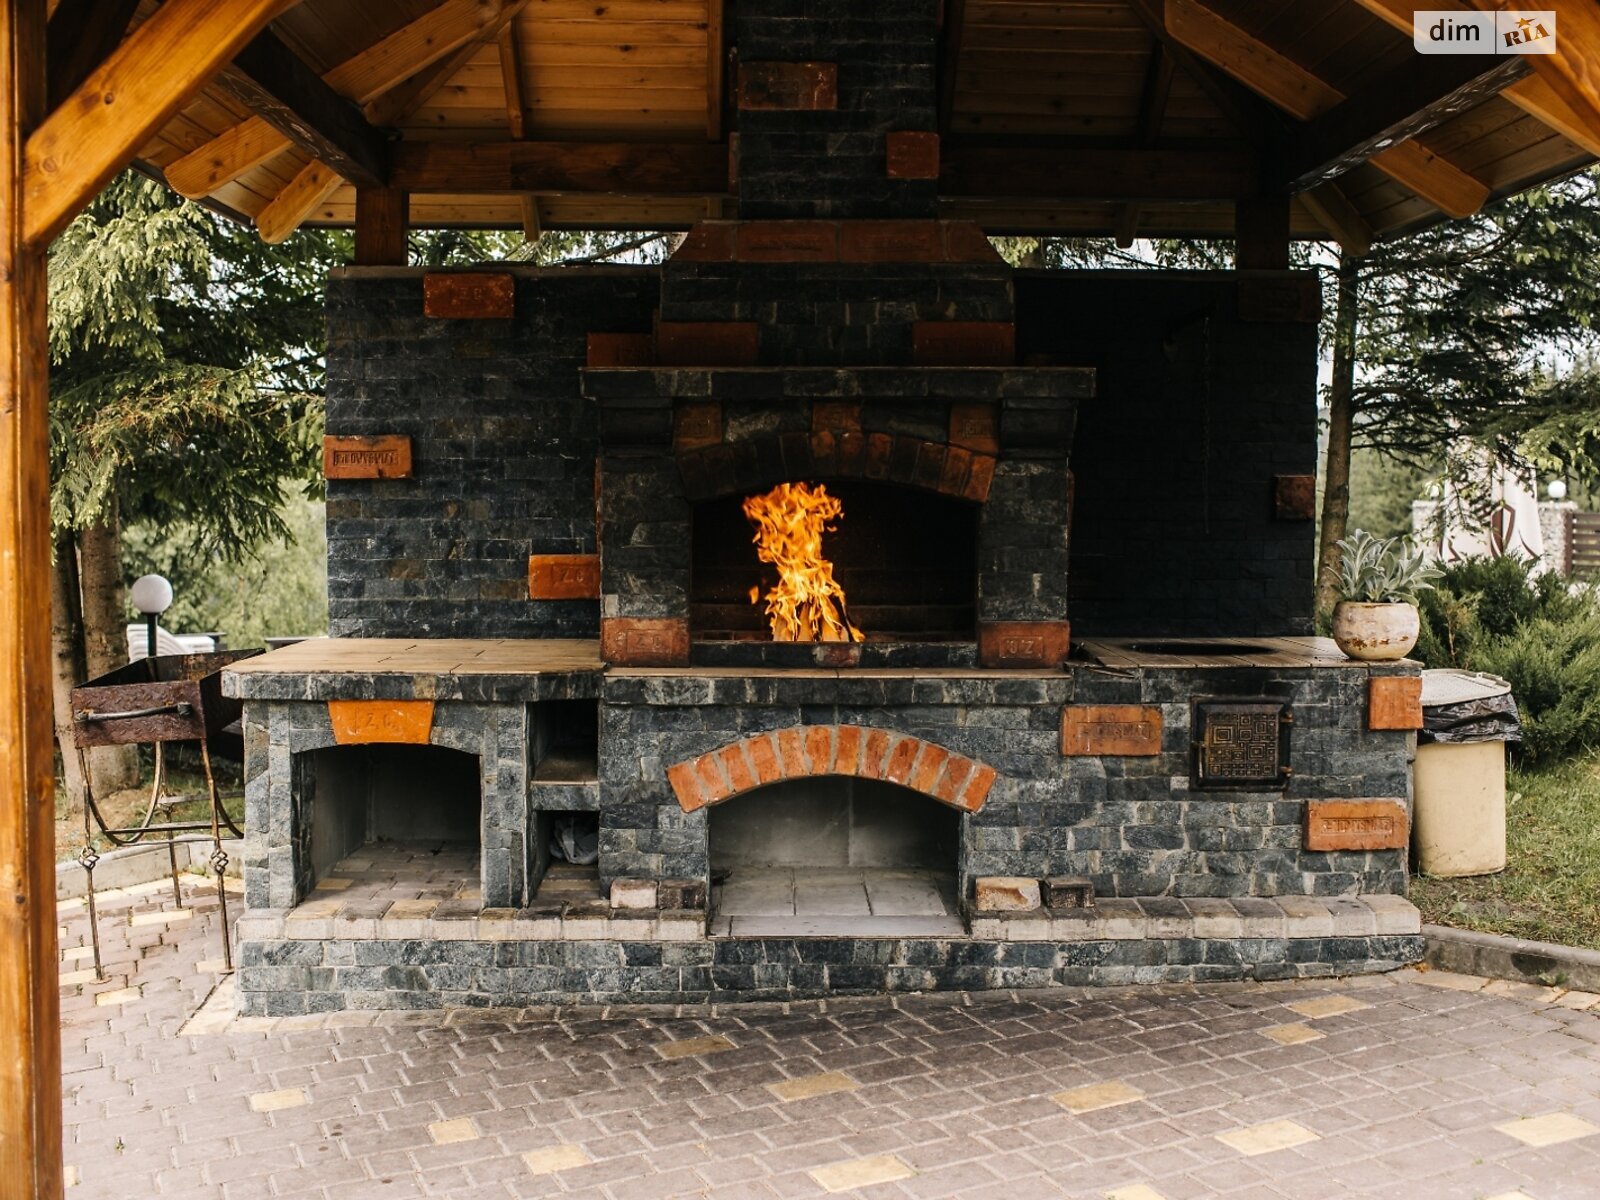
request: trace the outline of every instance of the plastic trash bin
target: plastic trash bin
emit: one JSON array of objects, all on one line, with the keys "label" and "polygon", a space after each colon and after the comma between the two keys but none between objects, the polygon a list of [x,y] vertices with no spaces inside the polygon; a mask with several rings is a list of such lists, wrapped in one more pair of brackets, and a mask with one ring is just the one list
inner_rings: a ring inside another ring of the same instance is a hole
[{"label": "plastic trash bin", "polygon": [[1504,870],[1506,862],[1505,785],[1505,743],[1522,737],[1510,683],[1493,675],[1442,669],[1422,671],[1423,730],[1419,733],[1414,778],[1413,842],[1419,870],[1426,875],[1449,877],[1489,874]]}]

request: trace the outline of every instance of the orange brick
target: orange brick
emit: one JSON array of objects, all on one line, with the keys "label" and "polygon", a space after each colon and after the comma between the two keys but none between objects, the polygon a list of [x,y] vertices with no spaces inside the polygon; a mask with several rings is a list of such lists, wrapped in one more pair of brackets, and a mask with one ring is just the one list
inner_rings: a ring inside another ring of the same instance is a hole
[{"label": "orange brick", "polygon": [[707,801],[701,788],[693,760],[678,763],[669,768],[667,773],[669,782],[682,809],[686,812],[695,811],[705,806]]},{"label": "orange brick", "polygon": [[861,727],[850,725],[835,726],[835,771],[842,775],[855,775],[859,773],[861,752],[863,739]]},{"label": "orange brick", "polygon": [[871,433],[866,435],[864,474],[868,479],[883,479],[888,478],[895,440],[891,435],[882,433]]},{"label": "orange brick", "polygon": [[425,745],[429,743],[434,715],[434,700],[329,700],[327,704],[328,719],[337,745],[353,745],[380,743]]},{"label": "orange brick", "polygon": [[945,253],[943,233],[939,223],[932,220],[853,220],[840,223],[839,260],[845,262],[919,263],[943,261]]},{"label": "orange brick", "polygon": [[804,739],[812,773],[818,775],[832,773],[834,741],[832,726],[818,725],[805,728]]},{"label": "orange brick", "polygon": [[971,760],[959,755],[952,754],[946,761],[944,768],[934,786],[932,793],[936,798],[946,803],[953,804],[957,803],[963,785],[971,774],[974,764]]},{"label": "orange brick", "polygon": [[732,790],[716,753],[708,753],[697,758],[693,764],[707,803],[715,803],[728,797]]},{"label": "orange brick", "polygon": [[1408,845],[1409,825],[1405,801],[1393,798],[1374,799],[1307,800],[1305,816],[1304,848],[1311,851],[1402,849]]},{"label": "orange brick", "polygon": [[924,743],[916,761],[909,780],[909,785],[918,791],[932,794],[944,766],[951,754],[947,749],[930,743]]},{"label": "orange brick", "polygon": [[983,806],[997,778],[995,769],[985,764],[974,764],[975,768],[962,791],[958,802],[959,806],[970,812],[976,812]]},{"label": "orange brick", "polygon": [[737,227],[736,222],[702,221],[691,228],[671,257],[671,261],[727,261],[733,259]]},{"label": "orange brick", "polygon": [[381,435],[377,436],[325,436],[324,441],[324,474],[327,479],[371,479],[410,478],[413,470],[411,437],[405,435]]},{"label": "orange brick", "polygon": [[940,138],[936,132],[918,131],[896,131],[886,134],[886,172],[889,178],[929,180],[938,178],[940,169]]},{"label": "orange brick", "polygon": [[803,778],[810,774],[808,763],[805,754],[802,734],[800,730],[793,728],[779,730],[776,736],[779,758],[785,778]]},{"label": "orange brick", "polygon": [[424,316],[436,318],[469,319],[510,319],[514,314],[514,277],[508,273],[464,272],[460,273],[430,273],[424,275]]},{"label": "orange brick", "polygon": [[836,435],[827,429],[811,433],[810,439],[812,470],[817,475],[830,476],[838,473],[838,445]]},{"label": "orange brick", "polygon": [[1161,753],[1162,715],[1159,708],[1133,705],[1067,705],[1062,710],[1061,752],[1065,756],[1153,756]]},{"label": "orange brick", "polygon": [[969,480],[973,455],[960,447],[949,447],[945,455],[943,471],[936,490],[941,494],[956,497],[961,497]]},{"label": "orange brick", "polygon": [[829,110],[837,108],[837,63],[746,61],[738,66],[737,106],[743,110]]},{"label": "orange brick", "polygon": [[901,739],[891,753],[885,768],[884,779],[903,785],[908,783],[914,762],[922,744],[918,739],[907,737]]},{"label": "orange brick", "polygon": [[1423,728],[1423,716],[1421,699],[1422,681],[1419,677],[1391,676],[1379,676],[1369,679],[1368,714],[1368,728],[1372,730],[1413,730]]},{"label": "orange brick", "polygon": [[1274,475],[1274,503],[1275,517],[1280,520],[1314,520],[1316,516],[1315,500],[1316,480],[1314,475]]},{"label": "orange brick", "polygon": [[586,366],[594,368],[648,366],[653,364],[655,355],[655,344],[653,335],[646,333],[616,333],[592,332],[587,335]]},{"label": "orange brick", "polygon": [[723,439],[723,412],[721,403],[714,401],[693,401],[679,404],[674,411],[674,427],[673,444],[676,454],[721,443]]},{"label": "orange brick", "polygon": [[670,666],[687,664],[689,656],[689,632],[687,620],[676,618],[603,618],[601,624],[601,656],[609,664],[634,666]]},{"label": "orange brick", "polygon": [[783,772],[773,735],[768,734],[746,740],[746,747],[759,784],[764,785],[778,781],[783,778]]},{"label": "orange brick", "polygon": [[759,326],[754,322],[664,322],[658,322],[656,334],[656,358],[659,366],[748,366],[757,363],[759,351]]},{"label": "orange brick", "polygon": [[600,594],[600,565],[598,555],[563,554],[559,555],[532,555],[529,560],[528,594],[531,600],[598,599]]},{"label": "orange brick", "polygon": [[748,791],[757,786],[758,780],[746,757],[743,743],[735,743],[718,752],[718,756],[729,781],[731,790],[729,794],[737,794]]},{"label": "orange brick", "polygon": [[963,493],[964,498],[979,502],[986,502],[991,488],[996,461],[993,456],[973,453],[966,486]]},{"label": "orange brick", "polygon": [[913,322],[913,364],[923,366],[1002,366],[1015,364],[1015,324],[1007,322],[937,320]]},{"label": "orange brick", "polygon": [[838,225],[832,222],[796,220],[742,222],[737,229],[735,258],[747,262],[830,262],[838,259]]},{"label": "orange brick", "polygon": [[883,772],[891,743],[890,735],[885,730],[873,729],[867,732],[864,742],[862,759],[859,773],[862,777],[878,779],[883,777]]},{"label": "orange brick", "polygon": [[993,455],[998,453],[998,411],[995,405],[980,403],[955,403],[950,409],[948,440],[953,445],[984,454]]},{"label": "orange brick", "polygon": [[981,623],[979,627],[979,661],[985,667],[1038,668],[1057,668],[1066,657],[1070,647],[1070,626],[1066,621],[1043,622],[1003,622]]},{"label": "orange brick", "polygon": [[860,432],[862,403],[857,402],[834,400],[815,400],[811,408],[811,427],[814,432],[828,431],[837,434],[853,431]]}]

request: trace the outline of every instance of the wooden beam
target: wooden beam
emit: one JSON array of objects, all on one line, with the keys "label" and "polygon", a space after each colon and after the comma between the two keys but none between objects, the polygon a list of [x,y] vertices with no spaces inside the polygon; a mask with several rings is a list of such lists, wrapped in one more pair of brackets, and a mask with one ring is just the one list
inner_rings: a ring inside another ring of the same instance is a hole
[{"label": "wooden beam", "polygon": [[1241,270],[1287,270],[1289,266],[1290,226],[1290,198],[1286,195],[1264,195],[1238,198],[1235,203],[1235,268]]},{"label": "wooden beam", "polygon": [[[1539,71],[1535,63],[1535,74],[1513,83],[1501,92],[1501,96],[1590,153],[1600,157],[1600,129],[1592,123],[1591,118],[1568,102]],[[1414,11],[1420,5],[1412,0],[1355,0],[1365,9],[1408,38],[1413,34]],[[1429,7],[1446,10],[1469,11],[1459,0],[1426,0]],[[1558,43],[1565,31],[1564,19],[1558,10]]]},{"label": "wooden beam", "polygon": [[354,243],[356,265],[405,265],[407,261],[407,240],[409,209],[409,197],[401,190],[390,188],[356,188]]},{"label": "wooden beam", "polygon": [[606,193],[647,195],[724,194],[728,189],[726,151],[711,143],[637,143],[515,142],[471,143],[417,140],[397,143],[390,184],[411,193],[458,192]]},{"label": "wooden beam", "polygon": [[218,82],[253,113],[306,152],[360,187],[382,187],[387,180],[387,134],[367,122],[360,108],[329,86],[271,31],[264,31],[251,41],[219,76]]},{"label": "wooden beam", "polygon": [[943,150],[940,195],[951,198],[1001,197],[1018,199],[1147,201],[1225,199],[1256,196],[1261,181],[1255,152],[1247,146],[1222,144],[1213,149],[1110,149],[1099,146],[1069,147],[1005,147],[949,146]]},{"label": "wooden beam", "polygon": [[538,197],[532,194],[525,194],[520,197],[520,206],[524,237],[529,242],[536,242],[542,234],[542,220]]},{"label": "wooden beam", "polygon": [[1180,71],[1197,85],[1241,135],[1255,144],[1266,146],[1281,140],[1284,133],[1284,122],[1279,111],[1192,52],[1167,30],[1162,0],[1129,0],[1129,6]]},{"label": "wooden beam", "polygon": [[[1600,5],[1593,0],[1549,0],[1548,6],[1556,12],[1555,53],[1527,55],[1533,71],[1564,104],[1590,138],[1600,138]],[[1486,11],[1511,10],[1518,7],[1503,0],[1473,0],[1477,7]]]},{"label": "wooden beam", "polygon": [[[1175,61],[1159,39],[1153,46],[1142,91],[1136,138],[1140,146],[1151,146],[1159,136],[1175,73]],[[1141,206],[1136,202],[1128,202],[1121,206],[1115,218],[1114,239],[1117,246],[1128,249],[1136,239]]]},{"label": "wooden beam", "polygon": [[1196,0],[1165,0],[1164,19],[1165,29],[1183,45],[1285,111],[1302,120],[1309,120],[1337,106],[1344,98],[1343,94],[1297,63]]},{"label": "wooden beam", "polygon": [[[512,25],[508,24],[497,33],[498,50],[507,115],[508,129],[513,140],[524,141],[526,134],[525,102],[520,63]],[[536,241],[542,231],[537,197],[526,193],[520,197],[520,208],[525,239],[530,242]]]},{"label": "wooden beam", "polygon": [[1528,56],[1452,55],[1417,56],[1393,77],[1376,84],[1363,95],[1347,100],[1307,125],[1297,138],[1287,169],[1291,191],[1301,191],[1334,179],[1391,145],[1408,140],[1477,105],[1528,73]]},{"label": "wooden beam", "polygon": [[279,243],[289,236],[335,190],[343,183],[341,176],[329,166],[313,160],[256,215],[255,222],[260,237],[269,244]]},{"label": "wooden beam", "polygon": [[965,31],[965,0],[942,0],[942,24],[939,47],[937,111],[938,131],[945,136],[949,135],[958,81],[959,63]]},{"label": "wooden beam", "polygon": [[[323,75],[321,81],[340,95],[364,107],[368,123],[385,127],[400,121],[473,54],[482,37],[497,30],[520,10],[528,0],[449,0]],[[290,149],[294,141],[280,132],[276,146],[263,145],[256,136],[245,138],[237,125],[184,156],[180,178],[196,181],[202,174],[215,188],[233,180],[267,159]],[[451,69],[435,73],[429,69],[447,63]]]},{"label": "wooden beam", "polygon": [[203,198],[237,177],[288,150],[282,132],[259,117],[252,117],[170,163],[164,173],[168,184],[180,194],[191,199]]},{"label": "wooden beam", "polygon": [[0,243],[0,959],[5,965],[0,974],[0,1176],[5,1194],[37,1200],[59,1200],[62,1195],[60,1018],[54,882],[54,762],[51,742],[49,468],[45,262],[42,242],[31,240],[26,229],[25,138],[45,116],[46,15],[43,0],[12,0],[0,7]]},{"label": "wooden beam", "polygon": [[79,86],[93,69],[101,63],[120,43],[138,6],[138,0],[63,0],[51,14],[47,36],[47,111],[57,106]]},{"label": "wooden beam", "polygon": [[154,132],[162,128],[227,61],[294,0],[167,0],[117,48],[27,139],[23,181],[27,238],[30,245],[42,248],[64,228],[78,208],[100,191]]},{"label": "wooden beam", "polygon": [[1486,185],[1413,140],[1386,149],[1369,160],[1371,164],[1451,216],[1459,218],[1474,215],[1488,199],[1490,191]]},{"label": "wooden beam", "polygon": [[1350,257],[1364,257],[1371,250],[1372,232],[1368,224],[1335,183],[1329,182],[1302,193],[1299,199],[1312,216],[1339,244],[1343,253]]},{"label": "wooden beam", "polygon": [[725,94],[724,71],[726,51],[724,41],[724,0],[707,0],[706,124],[708,141],[718,142],[722,140]]}]

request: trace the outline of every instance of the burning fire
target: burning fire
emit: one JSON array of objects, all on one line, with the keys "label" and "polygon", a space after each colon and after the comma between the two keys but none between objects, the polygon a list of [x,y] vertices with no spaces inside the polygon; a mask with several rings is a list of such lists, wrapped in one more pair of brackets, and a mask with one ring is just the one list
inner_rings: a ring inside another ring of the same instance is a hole
[{"label": "burning fire", "polygon": [[[822,534],[834,529],[826,523],[842,516],[842,503],[821,484],[784,483],[764,495],[746,497],[742,509],[757,531],[753,538],[760,560],[778,567],[779,583],[765,594],[766,608],[774,640],[789,642],[851,642],[864,640],[864,635],[848,621],[844,590],[833,577],[833,564],[822,555]],[[749,592],[752,604],[760,601],[760,588],[756,587]]]}]

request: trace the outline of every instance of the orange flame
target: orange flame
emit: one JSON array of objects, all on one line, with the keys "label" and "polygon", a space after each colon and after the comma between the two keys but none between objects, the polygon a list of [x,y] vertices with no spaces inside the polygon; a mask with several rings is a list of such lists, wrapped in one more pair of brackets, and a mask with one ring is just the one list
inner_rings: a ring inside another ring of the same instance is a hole
[{"label": "orange flame", "polygon": [[[836,528],[825,523],[842,516],[842,503],[821,484],[784,483],[764,495],[745,498],[742,511],[755,527],[754,543],[760,560],[778,567],[779,583],[766,593],[766,609],[774,640],[789,642],[833,642],[865,640],[863,633],[848,621],[844,589],[834,580],[832,563],[822,556],[822,534]],[[751,602],[758,602],[759,588],[751,589]]]}]

